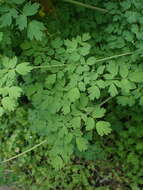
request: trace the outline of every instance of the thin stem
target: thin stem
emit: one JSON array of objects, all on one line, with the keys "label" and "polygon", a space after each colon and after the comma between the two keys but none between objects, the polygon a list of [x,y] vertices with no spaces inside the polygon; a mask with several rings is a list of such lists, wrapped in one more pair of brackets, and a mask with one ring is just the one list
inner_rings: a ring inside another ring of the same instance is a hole
[{"label": "thin stem", "polygon": [[[94,62],[96,63],[109,60],[124,56],[132,54],[134,52],[130,52],[122,54],[121,54],[108,57],[107,57],[100,59],[98,59]],[[51,65],[45,66],[47,65],[43,66],[34,66],[33,69],[46,68],[60,67],[63,67],[68,65],[62,64],[60,65]]]},{"label": "thin stem", "polygon": [[64,64],[60,65],[51,65],[39,66],[33,66],[32,69],[47,68],[60,67],[64,67],[66,65]]},{"label": "thin stem", "polygon": [[108,97],[108,98],[104,100],[104,101],[99,104],[100,107],[104,105],[106,103],[114,97]]},{"label": "thin stem", "polygon": [[0,164],[8,162],[21,156],[22,156],[27,153],[33,150],[47,142],[47,140],[45,140],[40,143],[25,151],[17,155],[5,160],[1,162],[0,163]]},{"label": "thin stem", "polygon": [[100,59],[96,60],[95,63],[96,63],[109,60],[120,57],[132,54],[134,52],[130,52],[122,54],[121,54],[108,57],[107,57]]},{"label": "thin stem", "polygon": [[108,10],[101,8],[97,7],[87,4],[73,0],[63,0],[63,1],[74,4],[87,8],[97,10],[103,12],[108,12]]}]

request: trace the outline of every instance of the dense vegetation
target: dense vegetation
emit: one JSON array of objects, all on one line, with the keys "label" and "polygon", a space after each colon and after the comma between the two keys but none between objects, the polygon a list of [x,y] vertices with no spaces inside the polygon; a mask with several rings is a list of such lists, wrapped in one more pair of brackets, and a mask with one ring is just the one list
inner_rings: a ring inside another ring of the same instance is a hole
[{"label": "dense vegetation", "polygon": [[11,185],[19,187],[24,190],[105,190],[139,190],[143,188],[143,141],[143,66],[142,62],[143,50],[143,2],[139,0],[97,0],[75,1],[71,0],[57,1],[41,0],[37,1],[19,0],[0,0],[0,7],[0,129],[0,185]]}]

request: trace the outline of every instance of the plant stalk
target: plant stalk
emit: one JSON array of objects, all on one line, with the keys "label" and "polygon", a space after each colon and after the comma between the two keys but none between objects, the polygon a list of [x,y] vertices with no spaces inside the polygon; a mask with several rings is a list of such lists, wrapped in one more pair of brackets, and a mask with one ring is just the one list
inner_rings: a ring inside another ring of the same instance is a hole
[{"label": "plant stalk", "polygon": [[100,11],[101,12],[105,12],[103,13],[108,12],[108,10],[94,6],[80,2],[73,0],[62,0],[65,2],[71,3],[77,5],[87,8]]},{"label": "plant stalk", "polygon": [[25,151],[19,154],[17,154],[17,155],[5,160],[1,162],[0,163],[0,164],[5,163],[17,158],[22,156],[27,153],[33,150],[47,142],[47,140],[45,140],[40,143]]}]

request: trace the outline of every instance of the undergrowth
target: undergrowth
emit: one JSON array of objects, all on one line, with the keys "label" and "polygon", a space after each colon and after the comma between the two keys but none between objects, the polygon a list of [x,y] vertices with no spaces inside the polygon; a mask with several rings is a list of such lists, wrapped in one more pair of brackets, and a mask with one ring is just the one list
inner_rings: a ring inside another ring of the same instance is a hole
[{"label": "undergrowth", "polygon": [[84,1],[80,3],[71,0],[67,1],[53,2],[54,10],[44,13],[44,3],[22,0],[1,0],[0,5],[0,49],[1,53],[0,62],[0,144],[1,151],[0,158],[0,184],[14,185],[26,190],[49,190],[80,190],[84,189],[91,190],[126,189],[137,190],[143,188],[142,171],[142,150],[143,146],[142,139],[143,133],[142,129],[143,93],[142,38],[143,29],[142,24],[143,20],[142,11],[143,5],[140,0],[106,1]]}]

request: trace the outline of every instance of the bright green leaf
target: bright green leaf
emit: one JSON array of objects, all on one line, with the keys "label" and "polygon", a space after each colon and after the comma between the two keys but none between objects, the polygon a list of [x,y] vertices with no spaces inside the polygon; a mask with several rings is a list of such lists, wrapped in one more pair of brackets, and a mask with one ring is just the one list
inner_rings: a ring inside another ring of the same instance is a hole
[{"label": "bright green leaf", "polygon": [[97,86],[93,86],[89,88],[88,89],[89,96],[91,100],[94,100],[95,98],[98,99],[100,98],[100,90]]},{"label": "bright green leaf", "polygon": [[17,99],[18,98],[21,96],[22,90],[21,88],[16,86],[13,86],[9,88],[8,91],[10,97],[13,98]]},{"label": "bright green leaf", "polygon": [[97,132],[100,136],[107,135],[111,133],[112,129],[110,128],[111,124],[109,122],[103,121],[98,121],[96,124],[96,128]]},{"label": "bright green leaf", "polygon": [[95,125],[95,122],[93,118],[92,117],[88,117],[86,123],[86,130],[89,131],[93,129],[94,129]]},{"label": "bright green leaf", "polygon": [[96,83],[97,84],[99,88],[103,88],[103,90],[106,86],[106,82],[103,80],[97,80]]},{"label": "bright green leaf", "polygon": [[79,53],[75,52],[72,52],[70,55],[69,59],[72,61],[76,62],[80,60],[80,56],[81,57]]},{"label": "bright green leaf", "polygon": [[113,75],[116,76],[118,73],[118,64],[117,66],[116,62],[109,62],[109,64],[107,66],[107,71]]},{"label": "bright green leaf", "polygon": [[69,113],[70,113],[70,102],[65,101],[63,105],[62,112],[63,110],[63,114],[65,114],[65,115]]},{"label": "bright green leaf", "polygon": [[80,91],[85,91],[86,90],[86,86],[84,82],[79,82],[78,85]]},{"label": "bright green leaf", "polygon": [[3,107],[0,106],[0,117],[4,114],[4,110]]},{"label": "bright green leaf", "polygon": [[74,102],[78,99],[80,98],[80,93],[78,88],[75,88],[71,89],[68,93],[68,97],[70,101],[70,102]]},{"label": "bright green leaf", "polygon": [[117,99],[118,104],[122,105],[123,106],[130,105],[128,106],[133,106],[135,104],[135,100],[133,96],[118,96]]},{"label": "bright green leaf", "polygon": [[138,72],[134,71],[136,72],[131,72],[129,75],[129,77],[130,81],[135,82],[143,82],[143,72]]},{"label": "bright green leaf", "polygon": [[25,75],[29,73],[32,69],[32,68],[29,64],[28,62],[24,62],[22,63],[17,65],[16,69],[17,73],[19,73],[21,75]]},{"label": "bright green leaf", "polygon": [[122,79],[121,82],[121,88],[123,91],[124,92],[129,93],[132,88],[131,82],[130,81],[126,79]]},{"label": "bright green leaf", "polygon": [[86,139],[82,137],[77,137],[76,139],[76,143],[79,150],[80,151],[85,151],[87,148],[87,144],[88,144]]},{"label": "bright green leaf", "polygon": [[129,70],[126,64],[124,62],[124,64],[120,66],[120,71],[119,72],[122,78],[126,78],[128,76]]},{"label": "bright green leaf", "polygon": [[86,44],[82,47],[78,48],[80,55],[85,56],[89,54],[91,46],[88,44]]},{"label": "bright green leaf", "polygon": [[94,65],[96,62],[96,58],[94,57],[89,57],[86,62],[88,66],[89,65]]},{"label": "bright green leaf", "polygon": [[71,121],[73,128],[80,128],[81,124],[81,118],[79,117],[74,117]]},{"label": "bright green leaf", "polygon": [[116,86],[112,83],[109,88],[108,92],[110,93],[111,97],[113,97],[117,95],[118,93]]},{"label": "bright green leaf", "polygon": [[103,73],[105,69],[105,65],[102,65],[98,67],[97,70],[98,75],[99,74],[103,74]]},{"label": "bright green leaf", "polygon": [[63,166],[63,161],[61,157],[59,156],[55,156],[51,159],[51,163],[53,167],[57,170],[61,169]]},{"label": "bright green leaf", "polygon": [[51,46],[56,49],[59,49],[63,44],[63,40],[60,38],[55,38],[57,39],[53,39],[51,43]]},{"label": "bright green leaf", "polygon": [[5,68],[11,69],[15,68],[15,67],[17,63],[17,57],[16,56],[10,59],[7,57],[3,57],[2,61],[2,65],[3,64]]},{"label": "bright green leaf", "polygon": [[82,36],[82,40],[85,41],[89,41],[87,40],[91,39],[91,37],[89,33],[84,33]]},{"label": "bright green leaf", "polygon": [[12,98],[8,97],[4,97],[2,100],[2,104],[4,108],[5,109],[9,111],[14,111],[15,107],[15,102]]},{"label": "bright green leaf", "polygon": [[48,75],[47,79],[46,77],[45,85],[47,88],[47,86],[55,83],[56,79],[56,74],[50,74],[52,75]]},{"label": "bright green leaf", "polygon": [[82,107],[86,107],[88,104],[89,99],[88,98],[85,94],[82,94],[80,97],[80,106]]},{"label": "bright green leaf", "polygon": [[106,110],[103,108],[99,106],[96,106],[94,109],[93,113],[92,111],[92,117],[95,118],[102,118],[105,114]]}]

